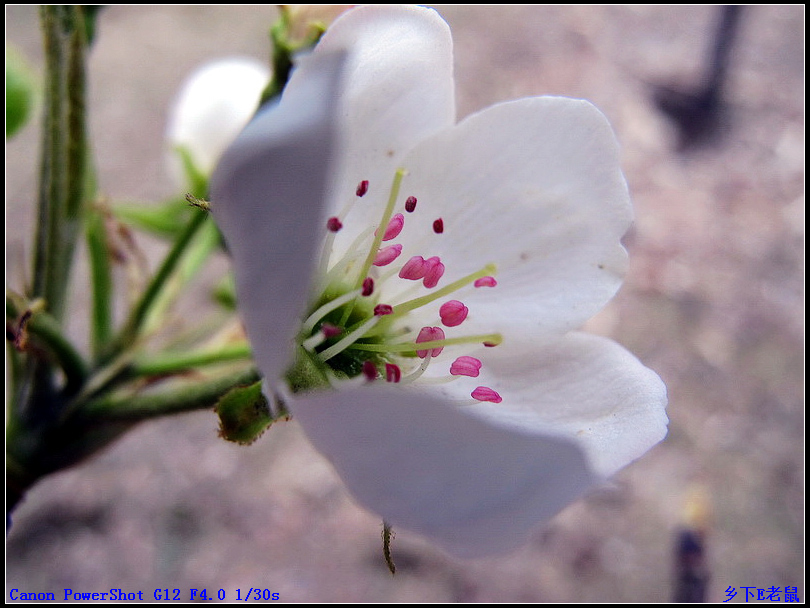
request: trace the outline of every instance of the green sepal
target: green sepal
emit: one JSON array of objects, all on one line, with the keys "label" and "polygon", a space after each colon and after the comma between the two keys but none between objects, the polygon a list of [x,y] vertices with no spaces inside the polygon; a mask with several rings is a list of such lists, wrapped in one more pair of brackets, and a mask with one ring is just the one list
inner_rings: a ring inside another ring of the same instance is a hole
[{"label": "green sepal", "polygon": [[310,353],[301,347],[298,347],[293,365],[289,368],[285,374],[285,378],[289,388],[292,393],[298,393],[327,388],[331,388],[326,371],[327,367],[324,363],[319,361],[316,356]]},{"label": "green sepal", "polygon": [[219,434],[223,439],[244,445],[249,445],[259,438],[275,420],[270,409],[268,401],[262,392],[262,381],[246,386],[235,387],[223,396],[218,402],[215,409],[219,417],[220,423]]}]

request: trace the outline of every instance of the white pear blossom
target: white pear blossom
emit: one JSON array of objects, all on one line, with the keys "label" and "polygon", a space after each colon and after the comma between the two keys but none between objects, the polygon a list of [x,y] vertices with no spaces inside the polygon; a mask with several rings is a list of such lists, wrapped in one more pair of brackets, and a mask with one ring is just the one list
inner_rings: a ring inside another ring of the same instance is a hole
[{"label": "white pear blossom", "polygon": [[631,207],[614,136],[605,118],[589,102],[538,96],[495,105],[456,124],[451,35],[438,13],[425,8],[376,6],[353,9],[334,22],[313,52],[301,60],[278,104],[260,113],[225,154],[212,179],[212,207],[233,258],[240,308],[267,391],[281,395],[311,441],[331,462],[358,502],[395,527],[422,533],[455,555],[477,556],[510,550],[526,540],[528,532],[601,480],[642,455],[666,435],[665,388],[658,376],[615,342],[575,331],[616,293],[626,268],[626,253],[619,241],[631,223]]},{"label": "white pear blossom", "polygon": [[229,57],[204,64],[193,72],[183,84],[170,112],[166,136],[169,147],[169,170],[180,187],[187,186],[177,149],[183,147],[190,156],[196,170],[206,176],[210,175],[223,152],[230,145],[256,112],[261,94],[270,80],[270,71],[266,65],[256,59],[247,57]]}]

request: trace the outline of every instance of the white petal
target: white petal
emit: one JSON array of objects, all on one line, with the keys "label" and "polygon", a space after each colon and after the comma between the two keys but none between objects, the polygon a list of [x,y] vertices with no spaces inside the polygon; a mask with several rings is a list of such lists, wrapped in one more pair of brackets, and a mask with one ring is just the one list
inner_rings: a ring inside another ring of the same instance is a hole
[{"label": "white petal", "polygon": [[530,529],[548,519],[587,489],[592,481],[582,454],[572,442],[551,436],[510,429],[484,421],[438,399],[404,389],[369,388],[347,392],[297,395],[291,405],[294,419],[301,423],[311,441],[330,461],[358,501],[394,526],[423,534],[456,555],[471,557],[507,551],[525,542]]},{"label": "white petal", "polygon": [[310,78],[277,107],[264,110],[251,122],[224,155],[212,178],[211,185],[212,210],[223,233],[233,260],[239,304],[258,367],[269,380],[280,377],[292,353],[292,340],[306,302],[310,283],[314,256],[321,245],[325,231],[324,203],[335,139],[334,99],[338,97],[343,54],[322,55],[308,59]]},{"label": "white petal", "polygon": [[[338,252],[371,222],[378,220],[387,199],[392,180],[404,154],[424,138],[455,123],[455,108],[452,43],[449,27],[434,10],[413,6],[366,6],[349,10],[331,25],[314,51],[314,55],[344,48],[352,50],[346,65],[346,82],[341,113],[341,153],[331,194],[334,213],[353,198],[356,187],[361,180],[370,180],[370,192],[344,223],[344,229],[338,236],[336,247]],[[292,74],[285,95],[296,90],[300,82],[309,78],[308,67],[302,66]]]},{"label": "white petal", "polygon": [[220,60],[204,65],[193,73],[184,84],[172,110],[167,130],[167,140],[172,149],[169,154],[170,170],[180,187],[188,187],[176,149],[180,145],[189,151],[197,169],[209,176],[222,153],[234,140],[256,111],[262,91],[269,81],[269,69],[256,59],[239,57]]},{"label": "white petal", "polygon": [[[588,102],[563,98],[540,97],[523,99],[491,107],[420,144],[402,163],[409,173],[403,185],[403,195],[415,195],[420,202],[416,212],[408,216],[400,241],[404,244],[403,260],[412,255],[440,256],[446,267],[443,285],[493,262],[498,266],[497,288],[480,288],[457,296],[471,308],[465,328],[473,333],[497,330],[518,337],[528,330],[535,336],[559,335],[577,327],[603,307],[619,288],[626,266],[626,253],[619,241],[631,224],[631,208],[626,185],[620,169],[617,142],[604,116]],[[444,221],[444,233],[435,235],[431,223],[440,216]]]},{"label": "white petal", "polygon": [[[665,410],[667,402],[666,388],[660,378],[620,345],[606,338],[575,332],[552,344],[540,347],[527,341],[508,348],[496,347],[481,355],[484,364],[480,380],[499,392],[504,400],[499,405],[485,404],[474,406],[474,411],[518,428],[533,428],[540,432],[562,434],[576,441],[588,456],[592,469],[603,476],[609,476],[642,455],[666,436],[668,419]],[[462,390],[457,381],[452,389]]]}]

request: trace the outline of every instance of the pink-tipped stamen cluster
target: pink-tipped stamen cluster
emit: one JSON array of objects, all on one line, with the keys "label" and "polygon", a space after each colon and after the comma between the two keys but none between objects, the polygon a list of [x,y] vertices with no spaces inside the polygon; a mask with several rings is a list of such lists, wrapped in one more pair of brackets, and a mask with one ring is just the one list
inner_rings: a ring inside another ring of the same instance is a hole
[{"label": "pink-tipped stamen cluster", "polygon": [[[376,229],[362,232],[351,245],[345,258],[329,266],[335,234],[342,229],[351,204],[327,221],[327,238],[321,260],[327,286],[339,280],[343,285],[347,276],[354,276],[349,289],[338,289],[338,295],[321,304],[307,319],[302,327],[305,335],[302,344],[324,362],[337,360],[342,352],[353,352],[357,356],[369,355],[355,371],[371,381],[380,377],[391,383],[407,383],[418,379],[447,346],[466,345],[496,346],[501,340],[500,334],[448,336],[440,326],[424,326],[417,330],[402,322],[411,311],[427,306],[471,284],[475,288],[496,286],[493,265],[489,264],[477,272],[439,287],[447,270],[439,256],[413,256],[404,262],[398,261],[404,246],[393,241],[405,230],[406,215],[395,211],[404,170],[396,173],[387,205]],[[381,288],[386,282],[398,280],[418,282],[429,293],[399,303],[379,302]],[[443,328],[461,327],[471,311],[460,299],[448,299],[439,306],[438,315]],[[479,377],[483,362],[472,356],[459,356],[450,364],[449,378]],[[492,388],[479,386],[470,393],[475,400],[499,403],[502,398]],[[362,180],[355,190],[356,200],[368,194],[371,186],[367,180]],[[446,227],[443,218],[438,218],[431,223],[434,235],[444,234]],[[404,200],[404,212],[415,213],[417,201],[413,195]],[[405,375],[401,368],[414,358],[422,360]],[[331,320],[338,311],[343,311],[338,323],[319,321],[329,314]],[[395,268],[381,277],[374,269],[391,265]],[[365,311],[359,318],[356,310]],[[361,248],[368,252],[361,256]]]}]

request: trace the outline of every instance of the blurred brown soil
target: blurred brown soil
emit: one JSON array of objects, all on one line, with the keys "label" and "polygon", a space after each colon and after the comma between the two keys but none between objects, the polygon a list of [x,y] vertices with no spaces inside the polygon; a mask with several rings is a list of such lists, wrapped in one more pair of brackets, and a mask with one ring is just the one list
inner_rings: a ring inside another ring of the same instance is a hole
[{"label": "blurred brown soil", "polygon": [[[707,498],[705,565],[710,573],[708,600],[723,601],[727,587],[795,587],[804,601],[804,6],[755,6],[746,9],[730,73],[725,131],[716,145],[679,154],[674,126],[652,105],[652,84],[697,86],[717,11],[710,6],[439,7],[454,31],[460,117],[497,101],[528,95],[551,94],[588,98],[603,110],[616,128],[637,217],[626,240],[632,263],[625,287],[588,328],[617,339],[662,376],[669,388],[670,435],[664,442],[616,477],[614,484],[569,507],[513,555],[467,562],[451,559],[411,533],[400,532],[393,545],[399,573],[392,579],[382,559],[379,521],[353,504],[325,460],[313,451],[293,422],[273,429],[249,449],[228,445],[217,438],[215,416],[204,412],[144,424],[92,461],[39,483],[17,511],[6,549],[7,589],[60,593],[65,587],[83,591],[178,589],[224,589],[229,600],[251,587],[278,592],[283,601],[663,602],[672,598],[672,546],[690,495],[698,488]],[[265,57],[272,7],[118,7],[104,9],[91,61],[92,121],[102,187],[111,199],[158,200],[172,192],[161,147],[167,107],[184,76],[204,60],[234,53]],[[36,175],[37,128],[30,126],[6,147],[7,283],[19,289],[28,259]],[[6,36],[42,67],[35,10],[30,7],[6,7]],[[77,311],[87,304],[80,289],[75,301]],[[80,319],[71,330],[82,336]]]}]

